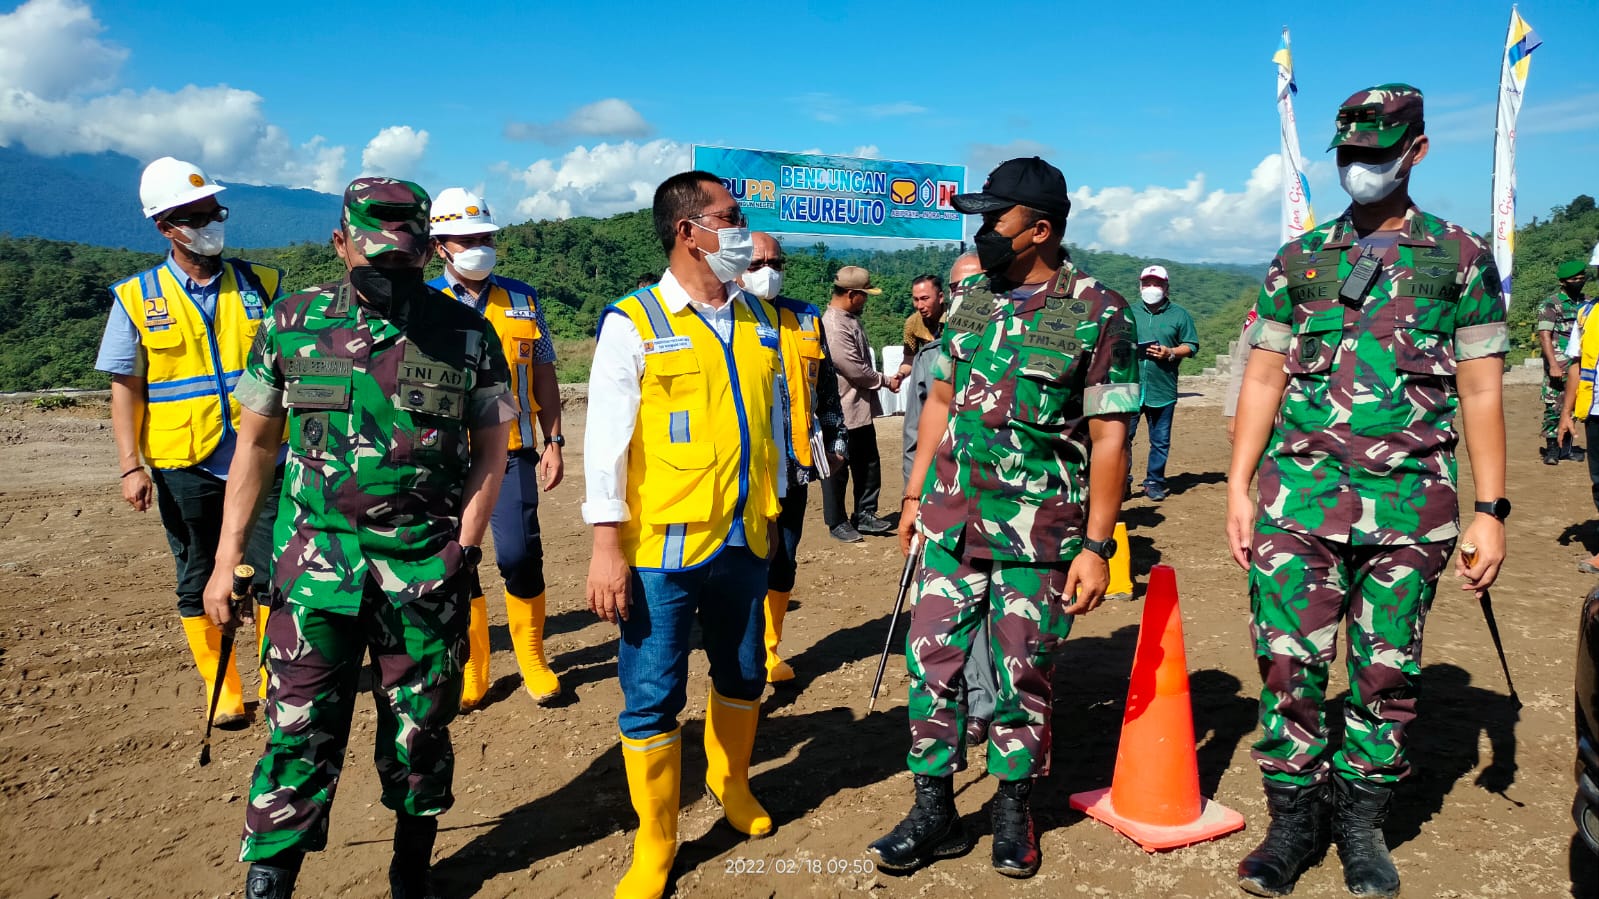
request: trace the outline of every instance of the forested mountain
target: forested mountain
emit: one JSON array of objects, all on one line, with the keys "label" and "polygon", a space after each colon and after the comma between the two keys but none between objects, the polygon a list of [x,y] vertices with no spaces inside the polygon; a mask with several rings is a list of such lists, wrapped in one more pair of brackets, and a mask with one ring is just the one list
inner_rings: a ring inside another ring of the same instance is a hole
[{"label": "forested mountain", "polygon": [[[105,386],[108,377],[91,369],[110,302],[106,286],[161,261],[159,255],[29,238],[0,238],[0,390]],[[560,340],[562,380],[583,380],[599,312],[612,300],[632,290],[640,274],[661,272],[666,261],[653,235],[648,210],[601,219],[580,218],[513,225],[500,232],[498,273],[527,281],[540,289],[552,329]],[[1135,302],[1138,271],[1156,261],[1170,270],[1174,298],[1192,312],[1200,328],[1201,355],[1185,364],[1195,373],[1226,348],[1257,292],[1264,267],[1198,265],[1073,249],[1077,264]],[[825,305],[833,275],[843,264],[865,265],[885,292],[869,302],[864,318],[874,345],[898,344],[910,308],[909,283],[922,273],[945,274],[956,253],[953,248],[927,246],[876,252],[856,250],[828,253],[824,245],[789,245],[785,294]],[[1555,287],[1554,268],[1567,258],[1586,258],[1599,234],[1599,213],[1590,197],[1580,196],[1542,222],[1536,220],[1518,233],[1515,300],[1511,315],[1513,345],[1524,353],[1538,303]],[[283,268],[289,290],[338,277],[343,268],[325,241],[240,253],[243,257]]]},{"label": "forested mountain", "polygon": [[[102,246],[161,251],[166,243],[142,215],[137,190],[143,165],[131,157],[110,153],[41,157],[16,147],[0,148],[0,236],[37,237]],[[310,190],[230,184],[218,200],[231,209],[227,230],[229,245],[237,247],[274,247],[307,240],[323,240],[338,222],[340,197]]]}]

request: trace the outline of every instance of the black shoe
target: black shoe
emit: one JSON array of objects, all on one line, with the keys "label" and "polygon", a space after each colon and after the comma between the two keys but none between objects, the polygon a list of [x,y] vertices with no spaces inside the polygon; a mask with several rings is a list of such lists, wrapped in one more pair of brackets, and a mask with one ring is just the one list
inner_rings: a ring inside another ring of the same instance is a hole
[{"label": "black shoe", "polygon": [[864,539],[854,526],[847,522],[843,522],[829,530],[834,539],[847,543],[862,543]]},{"label": "black shoe", "polygon": [[432,883],[430,863],[438,826],[438,818],[434,816],[416,816],[400,813],[397,818],[393,842],[394,853],[389,870],[389,879],[392,899],[439,899]]},{"label": "black shoe", "polygon": [[1156,485],[1150,485],[1146,484],[1144,490],[1145,497],[1150,501],[1159,502],[1165,500],[1169,494],[1166,486]]},{"label": "black shoe", "polygon": [[1392,788],[1382,784],[1339,777],[1334,777],[1335,804],[1332,832],[1344,870],[1345,887],[1352,895],[1393,899],[1399,895],[1400,879],[1385,842],[1382,829],[1392,803]]},{"label": "black shoe", "polygon": [[856,515],[855,528],[859,533],[869,536],[885,536],[892,535],[896,532],[894,526],[870,512],[863,512]]},{"label": "black shoe", "polygon": [[970,850],[974,842],[967,834],[954,806],[952,775],[938,777],[917,774],[915,778],[915,802],[908,816],[889,833],[870,844],[868,850],[877,857],[877,867],[891,874],[909,873],[930,863],[933,859],[959,856]]},{"label": "black shoe", "polygon": [[245,899],[291,899],[298,870],[273,866],[261,863],[253,863],[248,870],[244,895]]},{"label": "black shoe", "polygon": [[1260,896],[1284,896],[1292,892],[1299,876],[1326,850],[1329,840],[1329,787],[1326,783],[1303,786],[1266,781],[1264,785],[1271,818],[1265,837],[1256,849],[1239,864],[1237,872],[1240,887],[1249,893]]},{"label": "black shoe", "polygon": [[1553,441],[1549,441],[1541,453],[1543,464],[1548,465],[1557,465],[1561,458],[1561,451],[1559,446]]},{"label": "black shoe", "polygon": [[992,865],[999,873],[1016,878],[1029,878],[1036,874],[1040,865],[1039,849],[1030,808],[1030,797],[1034,781],[1030,778],[1016,781],[1001,781],[994,800],[991,814],[993,838],[992,851]]}]

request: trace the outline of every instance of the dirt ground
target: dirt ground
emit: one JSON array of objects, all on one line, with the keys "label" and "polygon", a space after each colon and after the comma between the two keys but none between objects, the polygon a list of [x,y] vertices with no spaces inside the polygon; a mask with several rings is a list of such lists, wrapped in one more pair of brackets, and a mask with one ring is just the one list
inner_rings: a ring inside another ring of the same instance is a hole
[{"label": "dirt ground", "polygon": [[[995,787],[976,767],[957,776],[958,806],[981,836],[974,852],[902,879],[861,870],[866,844],[898,821],[910,804],[903,659],[892,659],[879,708],[867,713],[867,695],[890,613],[900,557],[888,539],[844,546],[827,538],[815,490],[783,649],[800,678],[767,694],[755,751],[754,787],[779,825],[768,840],[743,841],[702,793],[701,719],[708,683],[702,654],[692,664],[676,895],[703,897],[1121,896],[1235,897],[1234,865],[1257,841],[1265,810],[1250,752],[1258,686],[1247,638],[1243,576],[1227,558],[1221,533],[1227,451],[1213,382],[1191,387],[1176,418],[1170,499],[1157,504],[1136,496],[1125,508],[1137,578],[1157,562],[1175,566],[1182,598],[1203,791],[1247,817],[1246,833],[1154,856],[1067,805],[1068,794],[1109,784],[1142,603],[1110,603],[1078,622],[1057,663],[1053,773],[1035,796],[1045,865],[1032,881],[1011,881],[989,870],[986,807]],[[156,513],[135,514],[120,501],[107,410],[96,404],[47,413],[19,403],[0,408],[0,896],[240,896],[244,867],[235,862],[249,778],[265,727],[217,735],[210,767],[196,766],[203,721],[201,689],[175,618],[172,563]],[[1387,830],[1409,897],[1599,896],[1594,860],[1572,845],[1574,627],[1579,596],[1594,584],[1573,566],[1598,540],[1583,466],[1544,467],[1534,456],[1537,398],[1532,386],[1507,387],[1511,439],[1510,563],[1494,595],[1509,659],[1525,708],[1513,709],[1476,603],[1447,575],[1427,628],[1426,693],[1414,734],[1419,773],[1404,789]],[[589,539],[580,517],[582,404],[567,406],[568,476],[543,509],[550,596],[549,655],[568,692],[565,705],[541,710],[522,692],[488,566],[494,686],[486,706],[454,724],[457,804],[444,818],[435,859],[445,896],[608,896],[627,864],[633,823],[616,738],[615,632],[583,606]],[[300,882],[303,896],[385,896],[391,814],[381,806],[370,757],[375,713],[365,699],[358,709],[329,849],[309,859]],[[897,508],[900,419],[878,422],[886,475],[883,508]],[[1296,897],[1346,896],[1335,856],[1303,878]]]}]

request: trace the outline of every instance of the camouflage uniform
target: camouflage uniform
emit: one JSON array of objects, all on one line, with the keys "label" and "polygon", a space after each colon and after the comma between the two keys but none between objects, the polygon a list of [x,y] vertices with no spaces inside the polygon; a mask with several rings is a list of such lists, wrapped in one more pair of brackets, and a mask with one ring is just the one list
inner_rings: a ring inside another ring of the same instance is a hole
[{"label": "camouflage uniform", "polygon": [[1554,354],[1559,370],[1550,372],[1547,359],[1543,360],[1545,376],[1541,388],[1543,411],[1541,435],[1547,442],[1555,440],[1562,408],[1565,385],[1565,373],[1571,361],[1565,355],[1566,346],[1577,319],[1578,313],[1585,301],[1582,297],[1573,300],[1562,288],[1546,299],[1541,306],[1535,327],[1536,332],[1552,332]]},{"label": "camouflage uniform", "polygon": [[986,616],[999,687],[990,732],[987,769],[1001,780],[1016,781],[1049,772],[1052,654],[1071,629],[1061,596],[1070,562],[1080,550],[1086,521],[1088,417],[1136,413],[1139,406],[1133,327],[1124,299],[1068,262],[1045,288],[1027,297],[993,293],[984,275],[968,278],[956,290],[932,375],[954,385],[949,424],[924,489],[918,526],[927,543],[906,645],[911,680],[909,769],[918,774],[944,776],[964,767],[964,711],[960,708],[961,672],[979,621]]},{"label": "camouflage uniform", "polygon": [[[1258,515],[1249,578],[1254,646],[1264,683],[1260,701],[1263,734],[1252,753],[1269,781],[1305,785],[1325,781],[1330,765],[1345,777],[1392,783],[1407,774],[1404,729],[1414,719],[1424,618],[1458,535],[1455,445],[1456,363],[1505,354],[1509,345],[1498,279],[1487,244],[1464,229],[1411,207],[1398,233],[1358,240],[1348,212],[1283,246],[1267,271],[1252,346],[1283,356],[1289,381],[1260,470]],[[1345,708],[1344,744],[1333,759],[1322,709],[1340,619],[1348,621],[1350,699]],[[1365,247],[1380,251],[1381,271],[1358,309],[1339,301],[1339,288]]]},{"label": "camouflage uniform", "polygon": [[[243,406],[268,417],[288,416],[289,455],[277,529],[277,561],[267,639],[269,741],[252,779],[241,859],[256,862],[287,850],[312,851],[325,847],[329,810],[341,771],[363,655],[370,651],[379,684],[376,758],[385,806],[408,815],[436,815],[452,805],[453,758],[447,726],[457,711],[466,646],[468,582],[473,578],[457,539],[469,464],[468,433],[515,418],[507,389],[509,374],[500,345],[482,316],[431,287],[423,302],[396,299],[386,311],[368,307],[347,279],[300,291],[279,301],[262,327],[236,394]],[[375,203],[413,203],[405,183],[373,178],[366,183]],[[358,251],[375,256],[372,236],[351,234]]]}]

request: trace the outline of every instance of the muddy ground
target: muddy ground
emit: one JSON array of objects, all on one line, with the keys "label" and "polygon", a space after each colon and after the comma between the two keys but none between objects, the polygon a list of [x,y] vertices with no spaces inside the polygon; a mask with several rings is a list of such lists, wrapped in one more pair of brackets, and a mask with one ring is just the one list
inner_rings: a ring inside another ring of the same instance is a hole
[{"label": "muddy ground", "polygon": [[[1058,661],[1053,774],[1036,796],[1045,866],[1032,881],[1011,881],[989,870],[986,807],[994,785],[974,769],[957,776],[959,808],[983,835],[974,852],[903,879],[861,871],[865,844],[891,827],[910,805],[903,661],[891,662],[883,700],[868,714],[866,699],[891,607],[900,557],[888,539],[847,547],[827,538],[815,490],[784,649],[800,678],[767,694],[755,752],[754,787],[779,824],[771,838],[746,842],[727,828],[702,790],[701,717],[708,684],[702,655],[692,665],[676,895],[702,897],[1237,896],[1233,867],[1257,840],[1265,809],[1250,757],[1258,685],[1248,645],[1243,577],[1227,558],[1221,535],[1227,450],[1213,382],[1184,383],[1191,391],[1176,416],[1170,499],[1158,504],[1136,496],[1125,509],[1137,577],[1157,562],[1175,566],[1181,589],[1203,791],[1246,815],[1251,829],[1223,840],[1155,856],[1066,806],[1068,794],[1109,784],[1142,603],[1112,603],[1078,622]],[[196,766],[203,719],[201,691],[175,617],[172,562],[156,514],[137,515],[120,502],[107,410],[94,402],[48,413],[22,403],[0,407],[0,896],[240,896],[244,869],[235,860],[251,766],[264,741],[264,725],[217,736],[211,766]],[[1572,849],[1574,627],[1579,596],[1594,584],[1573,565],[1596,547],[1594,512],[1582,465],[1542,466],[1535,457],[1536,389],[1507,387],[1511,439],[1511,559],[1494,598],[1523,709],[1513,709],[1476,604],[1448,575],[1427,627],[1426,694],[1414,733],[1419,774],[1405,789],[1387,830],[1409,897],[1599,896],[1592,858]],[[568,691],[563,705],[539,709],[521,690],[498,601],[490,599],[494,686],[486,706],[455,723],[457,805],[444,819],[435,860],[446,896],[607,896],[626,867],[633,823],[616,741],[615,633],[582,604],[589,538],[580,518],[582,404],[568,405],[568,481],[548,497],[543,516],[550,587],[549,657]],[[391,815],[381,806],[370,758],[375,715],[367,699],[359,705],[328,851],[310,858],[300,882],[303,896],[385,896]],[[878,422],[886,474],[883,508],[898,507],[899,418]],[[1295,896],[1345,896],[1336,857],[1305,876]],[[499,585],[485,566],[491,598]]]}]

